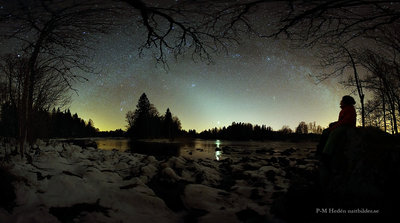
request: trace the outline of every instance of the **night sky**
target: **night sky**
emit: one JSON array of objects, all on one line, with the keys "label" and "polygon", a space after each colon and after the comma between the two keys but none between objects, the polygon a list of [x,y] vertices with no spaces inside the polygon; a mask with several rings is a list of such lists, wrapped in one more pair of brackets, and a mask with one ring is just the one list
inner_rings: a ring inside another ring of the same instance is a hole
[{"label": "night sky", "polygon": [[[342,95],[352,93],[344,89],[334,78],[318,84],[315,75],[321,72],[313,52],[308,50],[291,49],[284,40],[264,39],[246,36],[241,36],[241,45],[231,44],[228,48],[229,52],[222,52],[213,55],[213,63],[192,60],[190,53],[183,55],[176,60],[171,56],[167,58],[167,68],[155,60],[156,49],[146,49],[140,57],[138,49],[145,41],[145,29],[138,27],[134,21],[126,21],[119,24],[107,34],[94,34],[86,32],[81,33],[92,38],[88,38],[88,45],[94,48],[86,52],[92,60],[89,64],[97,70],[97,74],[81,74],[89,79],[87,82],[78,82],[73,85],[77,92],[71,91],[72,102],[63,109],[69,109],[87,121],[92,118],[95,126],[102,131],[120,129],[126,129],[125,115],[129,110],[134,111],[140,95],[144,92],[162,116],[169,107],[172,113],[180,119],[183,129],[193,129],[200,131],[211,128],[227,126],[234,122],[243,122],[270,126],[275,130],[280,130],[284,124],[293,129],[302,121],[315,122],[323,127],[336,120],[340,111],[339,104]],[[3,42],[0,49],[15,52],[11,46]]]},{"label": "night sky", "polygon": [[128,110],[135,110],[140,95],[145,92],[162,116],[168,107],[181,121],[183,129],[195,129],[199,131],[215,127],[227,126],[234,122],[243,122],[269,126],[278,131],[284,124],[294,129],[300,121],[313,122],[325,127],[332,121],[337,120],[341,95],[350,93],[333,79],[319,84],[312,76],[322,71],[317,66],[316,59],[310,51],[290,49],[283,41],[242,37],[241,45],[231,45],[229,52],[213,55],[214,64],[198,61],[193,61],[188,54],[177,59],[168,58],[168,68],[156,62],[152,50],[144,51],[144,56],[138,57],[138,46],[143,43],[141,38],[143,30],[122,25],[107,35],[98,36],[99,42],[93,45],[95,50],[88,53],[93,57],[92,65],[100,74],[89,75],[89,82],[77,83],[74,87],[78,90],[78,94],[74,93],[70,107],[72,113],[77,112],[84,120],[92,119],[96,127],[102,130],[126,129],[125,115]]}]

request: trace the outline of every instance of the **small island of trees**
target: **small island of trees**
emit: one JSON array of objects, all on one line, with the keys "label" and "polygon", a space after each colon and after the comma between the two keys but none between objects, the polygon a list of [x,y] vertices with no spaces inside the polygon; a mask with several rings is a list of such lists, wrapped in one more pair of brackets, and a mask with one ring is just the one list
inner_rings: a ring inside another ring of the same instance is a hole
[{"label": "small island of trees", "polygon": [[132,139],[145,138],[164,138],[173,139],[178,136],[182,135],[181,132],[181,125],[180,121],[177,117],[173,116],[168,107],[166,111],[165,115],[161,116],[153,104],[152,105],[144,92],[139,99],[138,103],[134,112],[130,111],[126,114],[126,119],[128,123],[127,135]]}]

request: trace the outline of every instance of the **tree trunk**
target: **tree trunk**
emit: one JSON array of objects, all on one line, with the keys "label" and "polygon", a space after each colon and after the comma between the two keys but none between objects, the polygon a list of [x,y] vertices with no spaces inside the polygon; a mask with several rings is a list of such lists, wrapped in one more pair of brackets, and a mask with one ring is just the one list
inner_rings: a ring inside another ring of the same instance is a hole
[{"label": "tree trunk", "polygon": [[385,99],[385,97],[383,93],[382,94],[382,103],[383,109],[382,107],[383,111],[383,115],[384,127],[384,131],[387,132],[386,119],[386,113],[385,102],[386,104]]},{"label": "tree trunk", "polygon": [[20,108],[19,113],[19,148],[21,157],[23,157],[25,150],[24,146],[27,142],[27,139],[30,126],[29,127],[31,113],[32,113],[34,82],[35,78],[35,66],[43,40],[42,34],[37,41],[31,56],[29,60],[28,66],[24,76],[24,81],[23,92],[21,102],[22,102]]},{"label": "tree trunk", "polygon": [[361,114],[362,116],[362,127],[365,127],[365,114],[364,99],[364,94],[361,94],[359,95],[360,97],[361,108],[362,112],[361,110],[362,114]]},{"label": "tree trunk", "polygon": [[398,131],[397,124],[396,113],[395,115],[396,110],[395,108],[395,104],[392,99],[389,104],[390,106],[392,118],[392,134],[396,133],[397,135]]},{"label": "tree trunk", "polygon": [[21,99],[21,103],[19,107],[19,152],[22,158],[23,156],[25,151],[24,150],[24,144],[26,143],[27,139],[27,131],[28,125],[27,127],[29,113],[28,110],[28,106],[29,102],[28,97],[30,85],[30,72],[26,70],[24,77],[24,83],[22,97]]},{"label": "tree trunk", "polygon": [[355,79],[358,93],[360,100],[361,106],[362,112],[361,110],[362,120],[362,127],[365,127],[365,116],[364,99],[364,95],[361,83],[359,79],[358,73],[356,67],[355,61],[354,61],[353,57],[347,48],[343,46],[343,48],[347,53],[351,61]]}]

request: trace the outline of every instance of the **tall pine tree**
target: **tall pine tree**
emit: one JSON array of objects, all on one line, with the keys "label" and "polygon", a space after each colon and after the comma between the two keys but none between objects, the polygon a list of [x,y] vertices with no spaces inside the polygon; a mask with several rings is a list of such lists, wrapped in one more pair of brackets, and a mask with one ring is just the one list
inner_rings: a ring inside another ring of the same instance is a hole
[{"label": "tall pine tree", "polygon": [[172,139],[173,135],[173,122],[172,115],[169,108],[168,107],[164,117],[163,128],[163,133],[164,137],[169,138],[167,139]]},{"label": "tall pine tree", "polygon": [[143,93],[140,97],[137,104],[135,112],[133,114],[128,112],[126,118],[129,120],[133,120],[129,124],[128,132],[132,138],[144,138],[157,137],[159,133],[157,132],[159,121],[158,112],[150,102],[145,93]]}]

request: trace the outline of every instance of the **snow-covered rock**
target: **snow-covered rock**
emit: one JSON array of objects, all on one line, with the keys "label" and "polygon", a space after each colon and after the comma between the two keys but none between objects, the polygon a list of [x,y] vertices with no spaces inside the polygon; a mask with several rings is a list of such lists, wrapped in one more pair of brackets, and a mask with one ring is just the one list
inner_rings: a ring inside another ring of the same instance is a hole
[{"label": "snow-covered rock", "polygon": [[[12,175],[16,177],[12,184],[16,193],[15,204],[10,212],[0,206],[0,222],[159,222],[183,222],[185,218],[200,222],[242,222],[247,220],[264,219],[270,215],[269,210],[273,193],[286,191],[289,185],[288,171],[285,158],[270,149],[267,156],[264,150],[259,152],[247,151],[237,147],[228,147],[222,149],[232,154],[219,161],[208,159],[193,159],[181,157],[171,157],[164,160],[158,160],[153,156],[115,151],[105,151],[90,147],[83,147],[67,142],[53,140],[45,141],[38,140],[35,145],[28,149],[29,159],[11,156],[11,161],[5,164]],[[0,141],[0,159],[16,147],[12,139]],[[291,157],[297,157],[299,149],[288,151]],[[312,168],[311,161],[305,163],[305,168]]]}]

